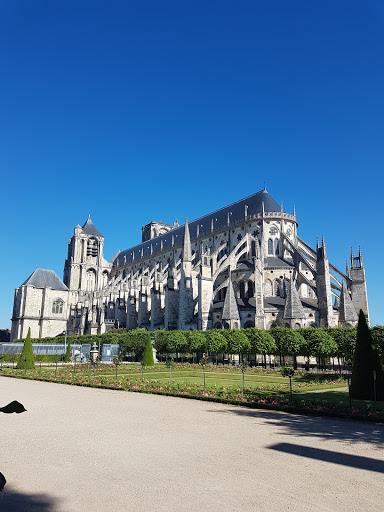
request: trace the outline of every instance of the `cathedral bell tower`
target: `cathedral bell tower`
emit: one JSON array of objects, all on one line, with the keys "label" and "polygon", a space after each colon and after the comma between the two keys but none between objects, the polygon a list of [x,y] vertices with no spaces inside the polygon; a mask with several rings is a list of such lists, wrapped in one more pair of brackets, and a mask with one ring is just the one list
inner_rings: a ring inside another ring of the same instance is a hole
[{"label": "cathedral bell tower", "polygon": [[64,273],[64,282],[70,291],[94,292],[102,289],[107,284],[109,272],[111,265],[103,258],[103,251],[104,237],[97,229],[89,216],[86,222],[82,227],[76,226],[74,230],[74,236],[69,240],[68,247],[68,257],[65,262]]}]

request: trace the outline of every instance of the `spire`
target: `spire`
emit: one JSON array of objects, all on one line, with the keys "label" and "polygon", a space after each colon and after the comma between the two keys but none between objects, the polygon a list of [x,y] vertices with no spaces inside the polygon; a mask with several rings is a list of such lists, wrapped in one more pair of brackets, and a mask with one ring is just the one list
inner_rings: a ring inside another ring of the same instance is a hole
[{"label": "spire", "polygon": [[339,322],[343,324],[348,323],[352,323],[357,322],[358,318],[357,314],[353,305],[352,300],[346,286],[343,280],[340,296],[339,311]]},{"label": "spire", "polygon": [[283,203],[281,200],[281,212],[283,212]]},{"label": "spire", "polygon": [[354,256],[352,246],[351,249],[351,267],[354,268]]},{"label": "spire", "polygon": [[296,215],[295,204],[293,207],[293,216],[296,217]]},{"label": "spire", "polygon": [[91,235],[104,238],[103,236],[97,229],[94,225],[89,215],[87,220],[83,226],[82,227],[84,234]]},{"label": "spire", "polygon": [[363,265],[363,260],[362,255],[361,248],[359,245],[359,253],[360,267],[364,266]]},{"label": "spire", "polygon": [[231,273],[229,273],[229,279],[228,284],[227,291],[224,302],[222,316],[222,320],[240,320],[236,297],[235,296],[231,277]]},{"label": "spire", "polygon": [[316,249],[319,249],[319,240],[317,236],[316,239]]},{"label": "spire", "polygon": [[323,258],[326,258],[326,248],[323,234],[322,237],[322,244]]},{"label": "spire", "polygon": [[185,262],[192,262],[191,245],[190,236],[187,218],[187,216],[185,220],[184,237],[183,248],[182,261]]},{"label": "spire", "polygon": [[298,292],[292,278],[289,282],[288,287],[287,295],[285,303],[284,314],[284,319],[305,319],[305,313]]},{"label": "spire", "polygon": [[349,267],[348,260],[346,260],[346,274],[349,278],[350,276],[350,271]]}]

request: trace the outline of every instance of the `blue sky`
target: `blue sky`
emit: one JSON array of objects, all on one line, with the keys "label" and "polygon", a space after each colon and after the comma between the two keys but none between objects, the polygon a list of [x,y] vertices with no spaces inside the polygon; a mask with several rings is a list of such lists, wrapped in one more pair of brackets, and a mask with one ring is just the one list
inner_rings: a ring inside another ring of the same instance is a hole
[{"label": "blue sky", "polygon": [[10,328],[14,290],[37,268],[54,269],[61,279],[68,242],[76,225],[85,223],[89,210],[94,223],[105,237],[105,256],[110,260],[116,252],[141,242],[141,226],[153,220],[193,219],[263,189],[266,180],[268,192],[290,212],[295,204],[300,236],[313,246],[317,236],[324,235],[330,260],[343,271],[352,246],[356,254],[361,244],[365,265],[372,324],[384,324],[382,261],[383,254],[384,28],[384,5],[381,1],[325,0],[320,2],[236,0],[150,1],[81,1],[4,0],[0,7],[1,101],[0,136],[0,165],[2,186],[0,328]]}]

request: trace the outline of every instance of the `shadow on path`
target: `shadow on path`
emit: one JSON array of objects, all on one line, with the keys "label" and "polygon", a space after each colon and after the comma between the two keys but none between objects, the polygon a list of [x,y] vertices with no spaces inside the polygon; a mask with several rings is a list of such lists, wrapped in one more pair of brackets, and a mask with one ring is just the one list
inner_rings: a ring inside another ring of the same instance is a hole
[{"label": "shadow on path", "polygon": [[1,512],[54,512],[58,510],[58,506],[57,499],[51,497],[45,494],[24,494],[12,490],[12,488],[7,486],[5,491],[0,494],[0,508]]},{"label": "shadow on path", "polygon": [[367,457],[347,454],[326,450],[298,445],[287,443],[280,443],[266,447],[267,448],[289,454],[318,460],[330,463],[337,464],[360,469],[382,473],[384,473],[384,461],[379,460]]},{"label": "shadow on path", "polygon": [[329,440],[338,440],[346,442],[362,442],[379,445],[384,445],[384,430],[383,425],[379,424],[361,422],[320,417],[316,417],[262,410],[235,407],[229,409],[211,410],[208,412],[220,414],[232,414],[253,419],[261,420],[265,423],[282,428],[286,430],[277,434],[285,435],[296,435],[312,437],[315,436]]}]

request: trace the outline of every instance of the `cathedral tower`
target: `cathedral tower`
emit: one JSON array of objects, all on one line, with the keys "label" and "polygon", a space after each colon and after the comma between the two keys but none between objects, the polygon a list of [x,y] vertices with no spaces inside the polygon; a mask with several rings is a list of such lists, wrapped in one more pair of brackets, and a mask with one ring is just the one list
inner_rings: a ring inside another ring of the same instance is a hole
[{"label": "cathedral tower", "polygon": [[104,237],[97,229],[89,216],[86,222],[82,227],[76,226],[74,230],[74,236],[69,240],[68,247],[68,257],[65,263],[64,272],[64,282],[70,291],[74,291],[93,292],[102,289],[107,283],[111,264],[106,261],[103,256],[103,251]]}]

